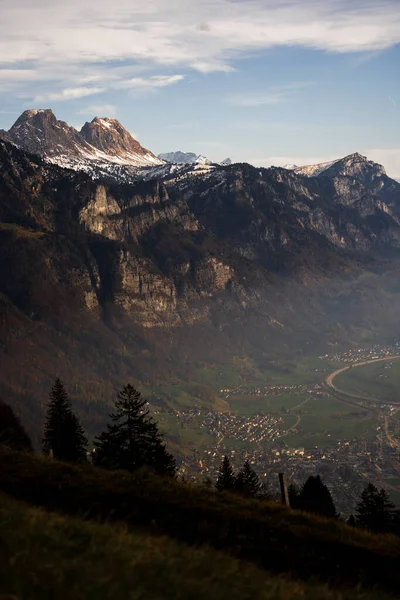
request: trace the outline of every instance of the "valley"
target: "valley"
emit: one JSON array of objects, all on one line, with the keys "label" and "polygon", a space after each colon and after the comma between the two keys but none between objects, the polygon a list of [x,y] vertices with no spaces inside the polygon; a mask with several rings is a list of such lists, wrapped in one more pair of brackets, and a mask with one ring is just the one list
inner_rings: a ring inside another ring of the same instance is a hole
[{"label": "valley", "polygon": [[[246,163],[211,163],[199,156],[191,162],[175,164],[181,157],[157,157],[135,140],[116,119],[95,118],[79,131],[56,119],[51,110],[26,110],[10,129],[0,134],[0,392],[24,422],[37,449],[40,445],[43,416],[50,388],[57,375],[64,381],[91,441],[101,430],[116,394],[126,382],[133,382],[147,399],[179,464],[181,476],[193,479],[214,478],[222,456],[228,454],[237,468],[247,456],[274,493],[276,471],[283,470],[291,481],[300,482],[308,475],[319,471],[340,496],[336,504],[346,512],[366,478],[392,481],[400,476],[396,455],[395,411],[389,408],[397,387],[384,370],[375,383],[360,380],[362,367],[341,373],[334,379],[339,388],[355,394],[354,402],[327,386],[325,378],[350,362],[368,360],[378,352],[392,353],[400,334],[398,315],[400,256],[400,184],[387,176],[383,167],[356,153],[310,169],[256,168]],[[358,403],[361,388],[373,390],[388,406],[372,400]]]},{"label": "valley", "polygon": [[[349,382],[344,381],[344,375],[360,373],[359,377],[365,381],[365,387],[378,386],[383,374],[390,373],[389,385],[395,390],[400,388],[400,365],[394,356],[400,346],[396,343],[310,358],[297,365],[292,371],[278,367],[258,375],[253,383],[249,379],[249,370],[214,373],[214,381],[208,371],[208,381],[226,404],[224,408],[212,410],[206,409],[200,404],[189,408],[175,401],[173,386],[164,391],[164,396],[175,409],[153,408],[161,427],[179,437],[184,456],[180,467],[182,475],[200,481],[206,477],[214,479],[223,456],[228,454],[233,465],[238,468],[248,457],[273,495],[278,493],[276,475],[279,470],[285,472],[291,482],[299,482],[306,476],[316,471],[323,473],[339,507],[344,514],[351,510],[355,500],[367,479],[387,488],[394,502],[400,505],[400,461],[399,457],[400,407],[384,395],[367,400],[362,396],[357,399]],[[337,384],[341,375],[340,393],[329,385]],[[225,384],[218,390],[218,378]]]}]

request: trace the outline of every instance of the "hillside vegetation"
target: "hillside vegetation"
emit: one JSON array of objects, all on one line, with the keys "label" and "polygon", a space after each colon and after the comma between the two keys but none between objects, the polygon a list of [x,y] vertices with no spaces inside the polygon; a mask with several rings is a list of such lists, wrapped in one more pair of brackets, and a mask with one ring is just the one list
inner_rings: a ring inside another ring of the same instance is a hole
[{"label": "hillside vegetation", "polygon": [[[0,489],[5,494],[43,509],[71,515],[74,519],[49,516],[7,499],[1,499],[3,551],[6,555],[2,565],[12,564],[12,570],[6,581],[13,582],[20,568],[24,585],[29,586],[36,571],[40,591],[40,573],[52,572],[50,579],[43,575],[49,590],[54,583],[65,582],[65,597],[119,597],[138,581],[146,587],[126,597],[196,598],[207,594],[214,598],[239,597],[229,591],[231,585],[245,598],[319,598],[384,598],[384,594],[396,593],[400,583],[399,561],[400,545],[398,537],[376,536],[349,527],[338,521],[318,518],[263,500],[248,500],[156,476],[145,470],[133,473],[104,471],[90,466],[78,467],[1,448],[0,453]],[[359,585],[372,591],[379,588],[379,594],[355,594],[354,587]],[[110,588],[102,595],[97,594],[99,581]],[[243,576],[237,559],[254,565],[245,568]],[[247,578],[260,584],[245,591]],[[79,579],[69,576],[84,565]],[[327,591],[327,587],[344,591],[342,596]],[[7,591],[16,594],[26,597],[21,588]],[[80,580],[82,584],[81,596],[74,591]],[[28,597],[52,597],[44,590],[41,595]],[[96,524],[83,523],[82,519],[95,520]],[[49,568],[57,562],[59,573]],[[165,583],[157,593],[157,581]],[[39,553],[35,549],[39,542],[43,547]],[[126,564],[132,564],[131,572],[125,568]],[[309,587],[310,578],[316,587]],[[120,529],[122,522],[128,531]]]},{"label": "hillside vegetation", "polygon": [[65,517],[33,508],[0,495],[0,527],[5,544],[0,544],[0,598],[27,598],[38,600],[48,598],[84,600],[147,599],[188,599],[233,600],[272,599],[279,600],[312,598],[316,600],[375,600],[393,597],[385,594],[348,591],[342,592],[331,590],[326,586],[271,575],[255,567],[209,548],[192,548],[167,538],[138,531],[129,531],[123,526],[87,523],[77,518]]}]

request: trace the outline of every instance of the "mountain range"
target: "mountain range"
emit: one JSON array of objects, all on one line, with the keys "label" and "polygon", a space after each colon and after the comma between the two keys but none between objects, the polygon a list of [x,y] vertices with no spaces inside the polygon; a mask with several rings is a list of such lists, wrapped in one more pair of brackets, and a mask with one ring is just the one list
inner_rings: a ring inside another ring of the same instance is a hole
[{"label": "mountain range", "polygon": [[[203,155],[198,155],[194,153],[190,152],[174,151],[176,152],[171,152],[159,154],[157,157],[166,162],[176,164],[213,164],[213,161],[212,161]],[[228,165],[232,164],[231,158],[227,158],[222,161],[216,164],[224,165]]]},{"label": "mountain range", "polygon": [[[110,181],[131,183],[141,179],[148,179],[165,176],[179,169],[184,170],[187,165],[202,165],[207,166],[215,164],[205,156],[192,153],[176,152],[160,154],[157,158],[153,153],[142,146],[116,119],[95,117],[91,122],[86,122],[80,131],[57,119],[51,109],[31,109],[24,112],[8,131],[0,130],[0,138],[10,141],[28,152],[39,155],[49,162],[67,168],[84,172],[97,179],[106,179]],[[225,159],[220,165],[232,164],[230,159]]]},{"label": "mountain range", "polygon": [[215,403],[215,393],[200,375],[208,365],[233,365],[243,374],[275,363],[277,356],[289,362],[304,354],[368,340],[391,339],[400,332],[397,305],[399,299],[398,272],[400,240],[400,184],[386,176],[384,168],[356,153],[328,165],[307,172],[282,168],[260,169],[241,163],[231,165],[166,163],[144,148],[115,120],[95,119],[78,131],[55,119],[52,111],[26,111],[8,132],[1,132],[0,154],[0,394],[24,414],[34,436],[39,434],[45,396],[56,374],[74,385],[72,391],[89,432],[97,433],[104,420],[112,390],[131,378],[150,390],[184,381],[191,402]]}]

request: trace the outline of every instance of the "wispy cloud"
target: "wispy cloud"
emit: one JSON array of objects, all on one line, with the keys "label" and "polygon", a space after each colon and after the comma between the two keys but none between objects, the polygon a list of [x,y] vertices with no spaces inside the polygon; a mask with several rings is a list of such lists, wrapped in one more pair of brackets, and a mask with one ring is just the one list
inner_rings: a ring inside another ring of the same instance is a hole
[{"label": "wispy cloud", "polygon": [[[99,87],[107,87],[114,78],[117,62],[121,68],[147,70],[145,78],[161,67],[165,70],[191,68],[203,73],[222,71],[228,72],[235,68],[235,59],[270,48],[282,46],[297,46],[337,53],[373,53],[400,43],[400,14],[398,0],[322,0],[202,0],[153,0],[147,3],[142,0],[71,0],[63,4],[49,0],[3,0],[0,26],[1,90],[28,86],[35,82],[40,85],[45,81],[50,93],[59,97],[63,90],[86,87],[91,83]],[[155,85],[142,86],[154,90]]]},{"label": "wispy cloud", "polygon": [[390,96],[389,95],[389,99],[396,108],[397,106],[397,104],[395,100]]},{"label": "wispy cloud", "polygon": [[158,75],[145,78],[134,78],[116,82],[111,86],[120,89],[127,89],[133,91],[146,91],[166,87],[175,84],[184,79],[183,75],[164,76]]},{"label": "wispy cloud", "polygon": [[274,87],[262,92],[248,93],[234,95],[228,98],[229,103],[245,107],[253,107],[278,104],[295,99],[297,92],[302,89],[314,84],[311,82],[299,82],[297,83],[289,84],[284,86]]},{"label": "wispy cloud", "polygon": [[[87,86],[68,88],[62,89],[58,91],[49,91],[32,96],[29,94],[20,94],[21,97],[26,97],[34,102],[54,101],[55,102],[71,100],[102,93],[107,90],[128,90],[132,92],[147,92],[172,85],[184,79],[184,75],[175,75],[167,76],[161,75],[151,76],[147,78],[141,77],[136,77],[127,79],[115,73],[109,77],[108,83],[105,81],[106,77],[96,76],[95,80],[104,84],[103,87]],[[94,105],[101,108],[104,106],[111,109],[110,114],[115,111],[115,107],[109,104],[101,105]]]},{"label": "wispy cloud", "polygon": [[106,90],[105,88],[87,87],[80,87],[78,88],[68,88],[64,89],[59,92],[52,93],[42,94],[37,95],[33,98],[34,102],[57,101],[76,99],[100,93]]}]

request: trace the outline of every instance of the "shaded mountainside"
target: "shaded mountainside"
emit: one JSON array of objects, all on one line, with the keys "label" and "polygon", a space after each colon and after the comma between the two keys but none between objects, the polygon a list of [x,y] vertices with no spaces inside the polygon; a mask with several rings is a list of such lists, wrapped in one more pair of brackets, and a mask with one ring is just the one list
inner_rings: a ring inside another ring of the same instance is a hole
[{"label": "shaded mountainside", "polygon": [[[0,391],[6,401],[12,402],[37,439],[48,389],[56,374],[67,381],[90,433],[100,430],[113,390],[129,379],[139,381],[148,386],[173,378],[191,379],[195,364],[229,363],[236,357],[250,357],[257,362],[277,353],[293,354],[326,346],[380,331],[396,333],[397,256],[400,242],[399,212],[400,185],[378,172],[369,186],[358,172],[352,177],[305,178],[283,169],[258,169],[242,164],[171,175],[164,179],[119,186],[92,180],[89,176],[48,164],[4,141],[0,143]],[[380,280],[380,286],[360,278],[366,270]]]}]

